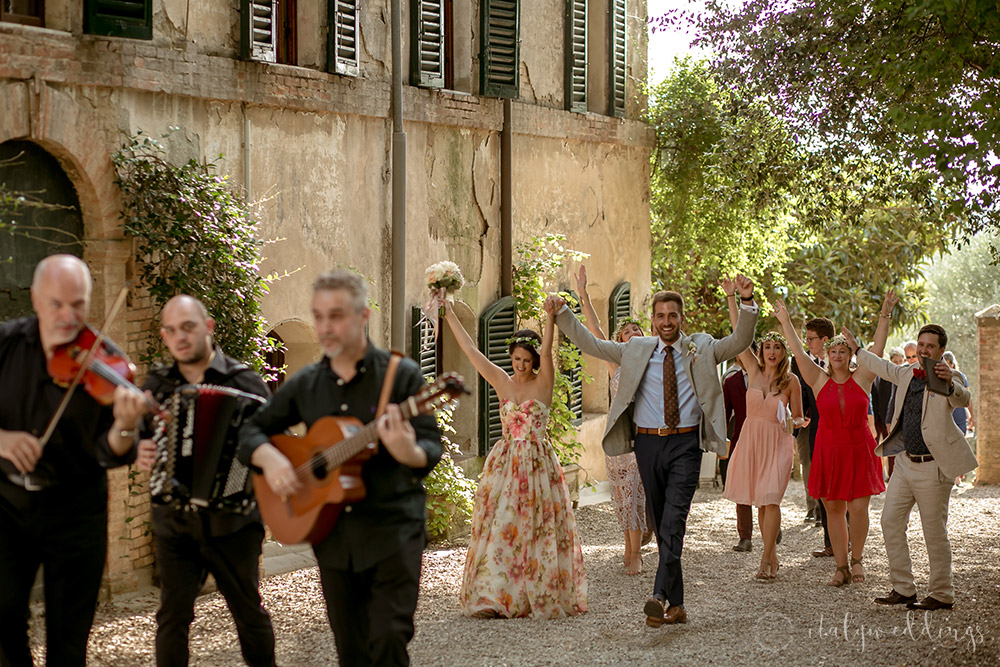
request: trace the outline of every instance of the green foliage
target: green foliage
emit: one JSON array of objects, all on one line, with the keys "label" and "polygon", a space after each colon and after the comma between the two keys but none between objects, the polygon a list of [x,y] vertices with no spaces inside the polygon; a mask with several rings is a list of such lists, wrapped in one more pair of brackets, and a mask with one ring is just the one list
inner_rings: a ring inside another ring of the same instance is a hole
[{"label": "green foliage", "polygon": [[720,275],[740,271],[760,282],[777,283],[783,275],[784,257],[790,244],[788,202],[800,165],[793,141],[784,125],[758,105],[751,104],[714,81],[705,62],[679,61],[669,77],[650,91],[647,119],[656,131],[656,149],[652,155],[651,184],[652,288],[673,289],[685,295],[688,328],[720,335],[730,330],[724,295],[716,286]]},{"label": "green foliage", "polygon": [[[968,245],[934,260],[926,269],[928,302],[926,312],[928,321],[940,324],[948,332],[949,340],[947,348],[955,354],[961,371],[966,374],[976,397],[978,385],[978,338],[975,314],[991,305],[1000,304],[1000,276],[995,265],[992,250],[1000,240],[995,236],[980,235],[973,238]],[[913,326],[905,332],[905,338],[915,338],[917,329]]]},{"label": "green foliage", "polygon": [[[251,218],[250,206],[224,176],[218,176],[215,162],[200,163],[194,160],[180,166],[169,165],[160,142],[140,134],[130,137],[113,158],[123,198],[121,217],[125,232],[137,241],[139,283],[149,291],[156,316],[167,300],[178,294],[189,294],[200,299],[216,321],[215,340],[230,355],[269,377],[274,369],[266,369],[265,354],[278,344],[267,337],[267,326],[261,311],[260,301],[268,289],[268,282],[278,276],[261,276],[259,270],[262,241],[257,238],[257,224]],[[159,336],[151,336],[143,360],[147,363],[162,357],[164,351]]]},{"label": "green foliage", "polygon": [[[843,165],[853,159],[873,159],[878,162],[922,169],[932,174],[940,193],[940,201],[913,200],[914,205],[938,208],[961,223],[967,233],[1000,226],[1000,203],[997,199],[1000,171],[994,150],[1000,143],[1000,127],[996,107],[1000,91],[1000,60],[996,56],[1000,35],[1000,9],[994,0],[871,0],[862,4],[851,0],[751,0],[734,4],[725,0],[707,0],[699,12],[679,10],[653,20],[662,27],[690,20],[699,36],[695,44],[715,54],[712,68],[727,85],[739,85],[750,99],[761,101],[789,126],[799,144],[819,153],[832,164]],[[901,184],[893,199],[907,199],[906,184]]]},{"label": "green foliage", "polygon": [[448,434],[456,432],[453,426],[453,406],[447,405],[436,414],[438,425],[442,433],[443,452],[441,459],[424,480],[427,497],[427,528],[429,540],[435,540],[447,537],[450,527],[466,524],[471,517],[473,509],[473,500],[476,487],[475,481],[466,477],[461,467],[456,464],[455,459],[460,453],[458,446],[453,443]]},{"label": "green foliage", "polygon": [[[543,322],[545,315],[543,306],[548,293],[546,286],[568,261],[578,262],[588,257],[587,253],[566,248],[564,242],[566,237],[557,233],[534,237],[516,247],[517,255],[513,268],[513,294],[519,328],[525,326],[525,322]],[[583,375],[583,381],[588,382],[592,379],[583,369],[581,352],[570,342],[560,335],[556,349],[556,369],[552,400],[547,428],[547,435],[562,463],[566,464],[576,462],[582,454],[583,444],[579,441],[574,415],[570,407],[572,385],[567,370],[577,368]],[[575,306],[575,299],[563,292],[563,296]]]},{"label": "green foliage", "polygon": [[657,133],[657,149],[652,157],[651,196],[654,288],[675,289],[686,297],[687,328],[722,335],[730,331],[726,302],[717,282],[720,275],[740,271],[758,284],[758,302],[780,295],[801,320],[822,314],[864,336],[874,331],[874,317],[887,288],[897,289],[902,299],[895,320],[896,326],[916,323],[926,303],[922,285],[922,265],[936,253],[945,252],[957,225],[938,196],[938,188],[926,172],[889,166],[874,159],[852,158],[837,165],[826,154],[801,147],[788,125],[760,103],[749,102],[736,86],[722,87],[709,65],[685,60],[650,94],[649,119]]}]

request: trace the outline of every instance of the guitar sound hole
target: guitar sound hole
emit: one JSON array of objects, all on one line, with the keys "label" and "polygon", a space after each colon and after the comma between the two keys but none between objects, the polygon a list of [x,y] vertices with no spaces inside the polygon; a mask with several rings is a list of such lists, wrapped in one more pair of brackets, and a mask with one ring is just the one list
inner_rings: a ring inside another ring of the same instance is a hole
[{"label": "guitar sound hole", "polygon": [[321,455],[315,455],[311,462],[311,469],[316,479],[323,480],[328,475],[328,470],[325,461]]}]

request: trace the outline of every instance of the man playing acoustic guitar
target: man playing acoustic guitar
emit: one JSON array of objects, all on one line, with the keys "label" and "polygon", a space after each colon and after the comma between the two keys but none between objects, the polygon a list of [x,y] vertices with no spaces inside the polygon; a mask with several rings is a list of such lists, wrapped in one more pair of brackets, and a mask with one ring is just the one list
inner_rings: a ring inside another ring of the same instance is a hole
[{"label": "man playing acoustic guitar", "polygon": [[[325,538],[312,538],[330,623],[335,636],[340,665],[409,665],[406,647],[414,632],[413,618],[417,601],[422,550],[425,544],[425,494],[421,479],[437,464],[443,450],[433,414],[405,421],[397,404],[418,393],[425,384],[418,367],[411,359],[400,360],[386,408],[376,427],[381,445],[360,471],[367,493],[363,499],[342,507],[336,523]],[[291,496],[303,486],[298,472],[268,439],[303,421],[308,428],[324,416],[354,417],[364,424],[374,421],[391,355],[373,345],[364,332],[370,315],[364,279],[354,273],[340,270],[321,275],[314,284],[312,307],[316,332],[325,356],[287,380],[241,429],[239,459],[261,469],[268,486],[281,497]]]}]

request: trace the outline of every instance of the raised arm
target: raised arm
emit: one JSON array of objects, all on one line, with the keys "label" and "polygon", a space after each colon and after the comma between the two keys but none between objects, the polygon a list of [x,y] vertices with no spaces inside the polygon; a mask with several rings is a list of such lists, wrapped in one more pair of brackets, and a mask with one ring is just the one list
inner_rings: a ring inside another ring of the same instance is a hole
[{"label": "raised arm", "polygon": [[[874,336],[874,345],[871,351],[875,356],[882,357],[891,324],[891,314],[899,300],[894,291],[890,289],[885,296],[880,311],[878,324]],[[855,380],[864,390],[869,391],[876,374],[870,369],[860,366],[855,373]]]},{"label": "raised arm", "polygon": [[[729,276],[723,276],[718,283],[726,295],[729,318],[734,333],[737,328],[739,320],[739,308],[737,304],[737,288],[736,281]],[[737,355],[744,369],[758,369],[759,364],[750,346]]]},{"label": "raised arm", "polygon": [[747,276],[738,275],[735,279],[736,291],[746,305],[739,308],[737,320],[734,330],[730,335],[716,341],[714,348],[714,352],[716,363],[720,363],[736,356],[748,348],[752,343],[757,320],[759,313],[759,309],[753,300],[754,283]]},{"label": "raised arm", "polygon": [[579,321],[569,309],[565,307],[565,302],[562,298],[553,295],[548,297],[545,303],[545,311],[554,318],[561,331],[584,353],[612,363],[620,364],[625,347],[625,344],[595,338]]},{"label": "raised arm", "polygon": [[[540,366],[538,374],[538,379],[544,383],[545,393],[551,397],[551,395],[554,385],[555,371],[552,352],[554,338],[555,322],[554,316],[547,314],[543,328],[542,340],[539,352],[540,358]],[[551,404],[551,398],[547,401]]]},{"label": "raised arm", "polygon": [[[577,291],[580,298],[582,313],[585,319],[584,324],[594,337],[601,340],[608,340],[607,336],[602,329],[600,325],[600,321],[594,308],[587,287],[587,277],[585,265],[581,265],[577,277]],[[611,362],[606,362],[608,368],[609,374],[613,374],[619,365]],[[554,322],[554,316],[550,317]]]},{"label": "raised arm", "polygon": [[814,394],[818,396],[828,377],[818,365],[806,353],[797,332],[791,322],[789,314],[783,300],[779,299],[774,302],[775,315],[782,327],[785,336],[797,362],[798,367],[803,379],[813,390]]},{"label": "raised arm", "polygon": [[483,378],[495,389],[500,397],[507,395],[506,386],[510,379],[507,373],[501,368],[489,360],[480,350],[464,328],[454,311],[452,304],[444,300],[443,304],[445,308],[445,318],[460,348]]}]

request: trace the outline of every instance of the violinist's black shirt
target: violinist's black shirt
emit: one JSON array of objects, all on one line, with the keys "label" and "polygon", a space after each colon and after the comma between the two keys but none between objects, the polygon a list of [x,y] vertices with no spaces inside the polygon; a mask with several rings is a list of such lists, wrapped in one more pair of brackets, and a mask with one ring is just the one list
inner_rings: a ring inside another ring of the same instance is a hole
[{"label": "violinist's black shirt", "polygon": [[[439,462],[442,452],[440,435],[434,415],[422,415],[410,421],[416,432],[417,445],[427,453],[427,466],[422,469],[413,469],[398,463],[383,446],[361,469],[367,493],[364,499],[344,509],[329,536],[313,547],[320,564],[344,570],[364,571],[398,551],[406,542],[424,531],[426,497],[421,479]],[[253,451],[271,436],[303,421],[309,427],[322,416],[351,416],[365,423],[373,422],[390,355],[369,341],[365,355],[357,364],[355,377],[345,381],[334,372],[326,358],[304,368],[283,384],[267,404],[261,407],[241,429],[239,458],[249,465]],[[425,383],[418,366],[410,359],[404,357],[399,364],[390,398],[390,403],[399,403],[420,391]]]},{"label": "violinist's black shirt", "polygon": [[[78,386],[32,474],[31,482],[45,488],[56,487],[94,508],[106,506],[107,486],[106,469],[128,464],[134,457],[134,449],[119,457],[111,450],[106,437],[114,420],[111,406],[103,406]],[[46,359],[40,337],[37,317],[31,316],[0,324],[0,429],[8,431],[23,431],[41,437],[64,395],[66,390],[54,383],[48,372]],[[0,495],[24,494],[24,489],[9,479],[8,475],[18,473],[10,461],[0,458]]]}]

